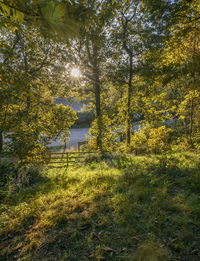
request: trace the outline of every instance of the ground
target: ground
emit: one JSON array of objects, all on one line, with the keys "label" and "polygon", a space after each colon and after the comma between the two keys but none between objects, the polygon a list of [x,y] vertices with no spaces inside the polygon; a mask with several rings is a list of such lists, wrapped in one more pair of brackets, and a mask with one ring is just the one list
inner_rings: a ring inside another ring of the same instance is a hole
[{"label": "ground", "polygon": [[177,260],[196,261],[200,260],[200,155],[188,152],[180,153],[176,152],[164,155],[136,156],[131,155],[124,157],[115,156],[100,162],[94,162],[72,169],[48,169],[44,177],[30,187],[24,188],[17,192],[10,192],[3,202],[1,209],[1,248],[0,260],[58,260],[110,260],[129,260],[148,261]]}]

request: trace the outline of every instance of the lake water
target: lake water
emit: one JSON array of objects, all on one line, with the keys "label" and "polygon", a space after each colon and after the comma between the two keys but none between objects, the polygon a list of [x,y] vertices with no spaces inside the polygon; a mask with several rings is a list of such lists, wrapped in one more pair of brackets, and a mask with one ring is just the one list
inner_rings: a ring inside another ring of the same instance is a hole
[{"label": "lake water", "polygon": [[[81,141],[85,141],[87,136],[89,132],[89,127],[87,128],[74,128],[70,129],[70,133],[71,133],[70,137],[70,141],[67,142],[67,149],[71,150],[75,149],[76,150],[78,146],[78,142]],[[49,147],[55,147],[60,145],[64,145],[64,141],[60,141],[60,138],[55,139],[57,140],[51,142],[49,145]],[[132,131],[137,131],[140,125],[141,124],[136,124],[132,126]],[[9,140],[5,139],[5,142]]]},{"label": "lake water", "polygon": [[[89,128],[72,128],[71,130],[70,128],[70,133],[71,133],[70,137],[70,141],[67,142],[67,149],[71,149],[73,148],[77,149],[78,143],[80,141],[85,141],[86,139],[86,137],[89,131]],[[49,146],[54,147],[54,146],[58,146],[62,144],[64,144],[64,142],[59,139],[58,137],[56,140],[51,142]]]},{"label": "lake water", "polygon": [[[85,141],[89,131],[89,128],[74,128],[70,129],[70,131],[71,135],[70,136],[70,141],[67,142],[67,149],[77,149],[79,140],[80,141]],[[54,146],[58,146],[62,144],[64,144],[65,143],[58,138],[57,137],[56,141],[52,141],[49,146],[54,147]],[[132,126],[132,131],[138,131],[140,124],[136,124]]]}]

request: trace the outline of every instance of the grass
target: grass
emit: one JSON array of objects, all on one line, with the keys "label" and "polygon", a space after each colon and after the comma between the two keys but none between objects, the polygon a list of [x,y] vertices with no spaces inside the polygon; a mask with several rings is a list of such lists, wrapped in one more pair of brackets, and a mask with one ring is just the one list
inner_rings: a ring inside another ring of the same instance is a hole
[{"label": "grass", "polygon": [[200,259],[200,156],[192,153],[186,152],[159,156],[138,156],[116,157],[100,162],[93,162],[77,169],[54,169],[48,170],[44,180],[34,184],[16,193],[9,194],[3,203],[1,209],[1,249],[0,260],[67,260],[71,261],[76,260],[127,260],[148,261],[177,260],[196,261]]}]

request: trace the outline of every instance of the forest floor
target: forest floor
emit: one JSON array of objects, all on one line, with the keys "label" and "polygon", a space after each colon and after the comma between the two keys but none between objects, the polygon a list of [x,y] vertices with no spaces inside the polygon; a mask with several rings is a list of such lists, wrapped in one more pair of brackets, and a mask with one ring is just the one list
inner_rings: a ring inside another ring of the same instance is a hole
[{"label": "forest floor", "polygon": [[164,155],[159,155],[115,157],[99,162],[94,161],[84,166],[70,169],[47,169],[42,179],[36,182],[30,187],[24,188],[17,192],[10,191],[1,205],[0,250],[0,260],[27,260],[58,261],[65,260],[69,261],[100,260],[127,260],[150,261],[174,260],[199,261],[200,259],[200,155],[188,152],[181,153],[175,152]]}]

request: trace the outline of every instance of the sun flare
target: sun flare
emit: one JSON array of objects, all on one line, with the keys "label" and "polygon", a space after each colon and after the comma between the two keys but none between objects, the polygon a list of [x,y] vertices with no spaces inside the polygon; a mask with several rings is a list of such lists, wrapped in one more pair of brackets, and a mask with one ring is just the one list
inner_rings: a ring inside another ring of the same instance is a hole
[{"label": "sun flare", "polygon": [[80,72],[78,68],[73,68],[71,71],[71,76],[74,77],[78,78],[80,76]]}]

